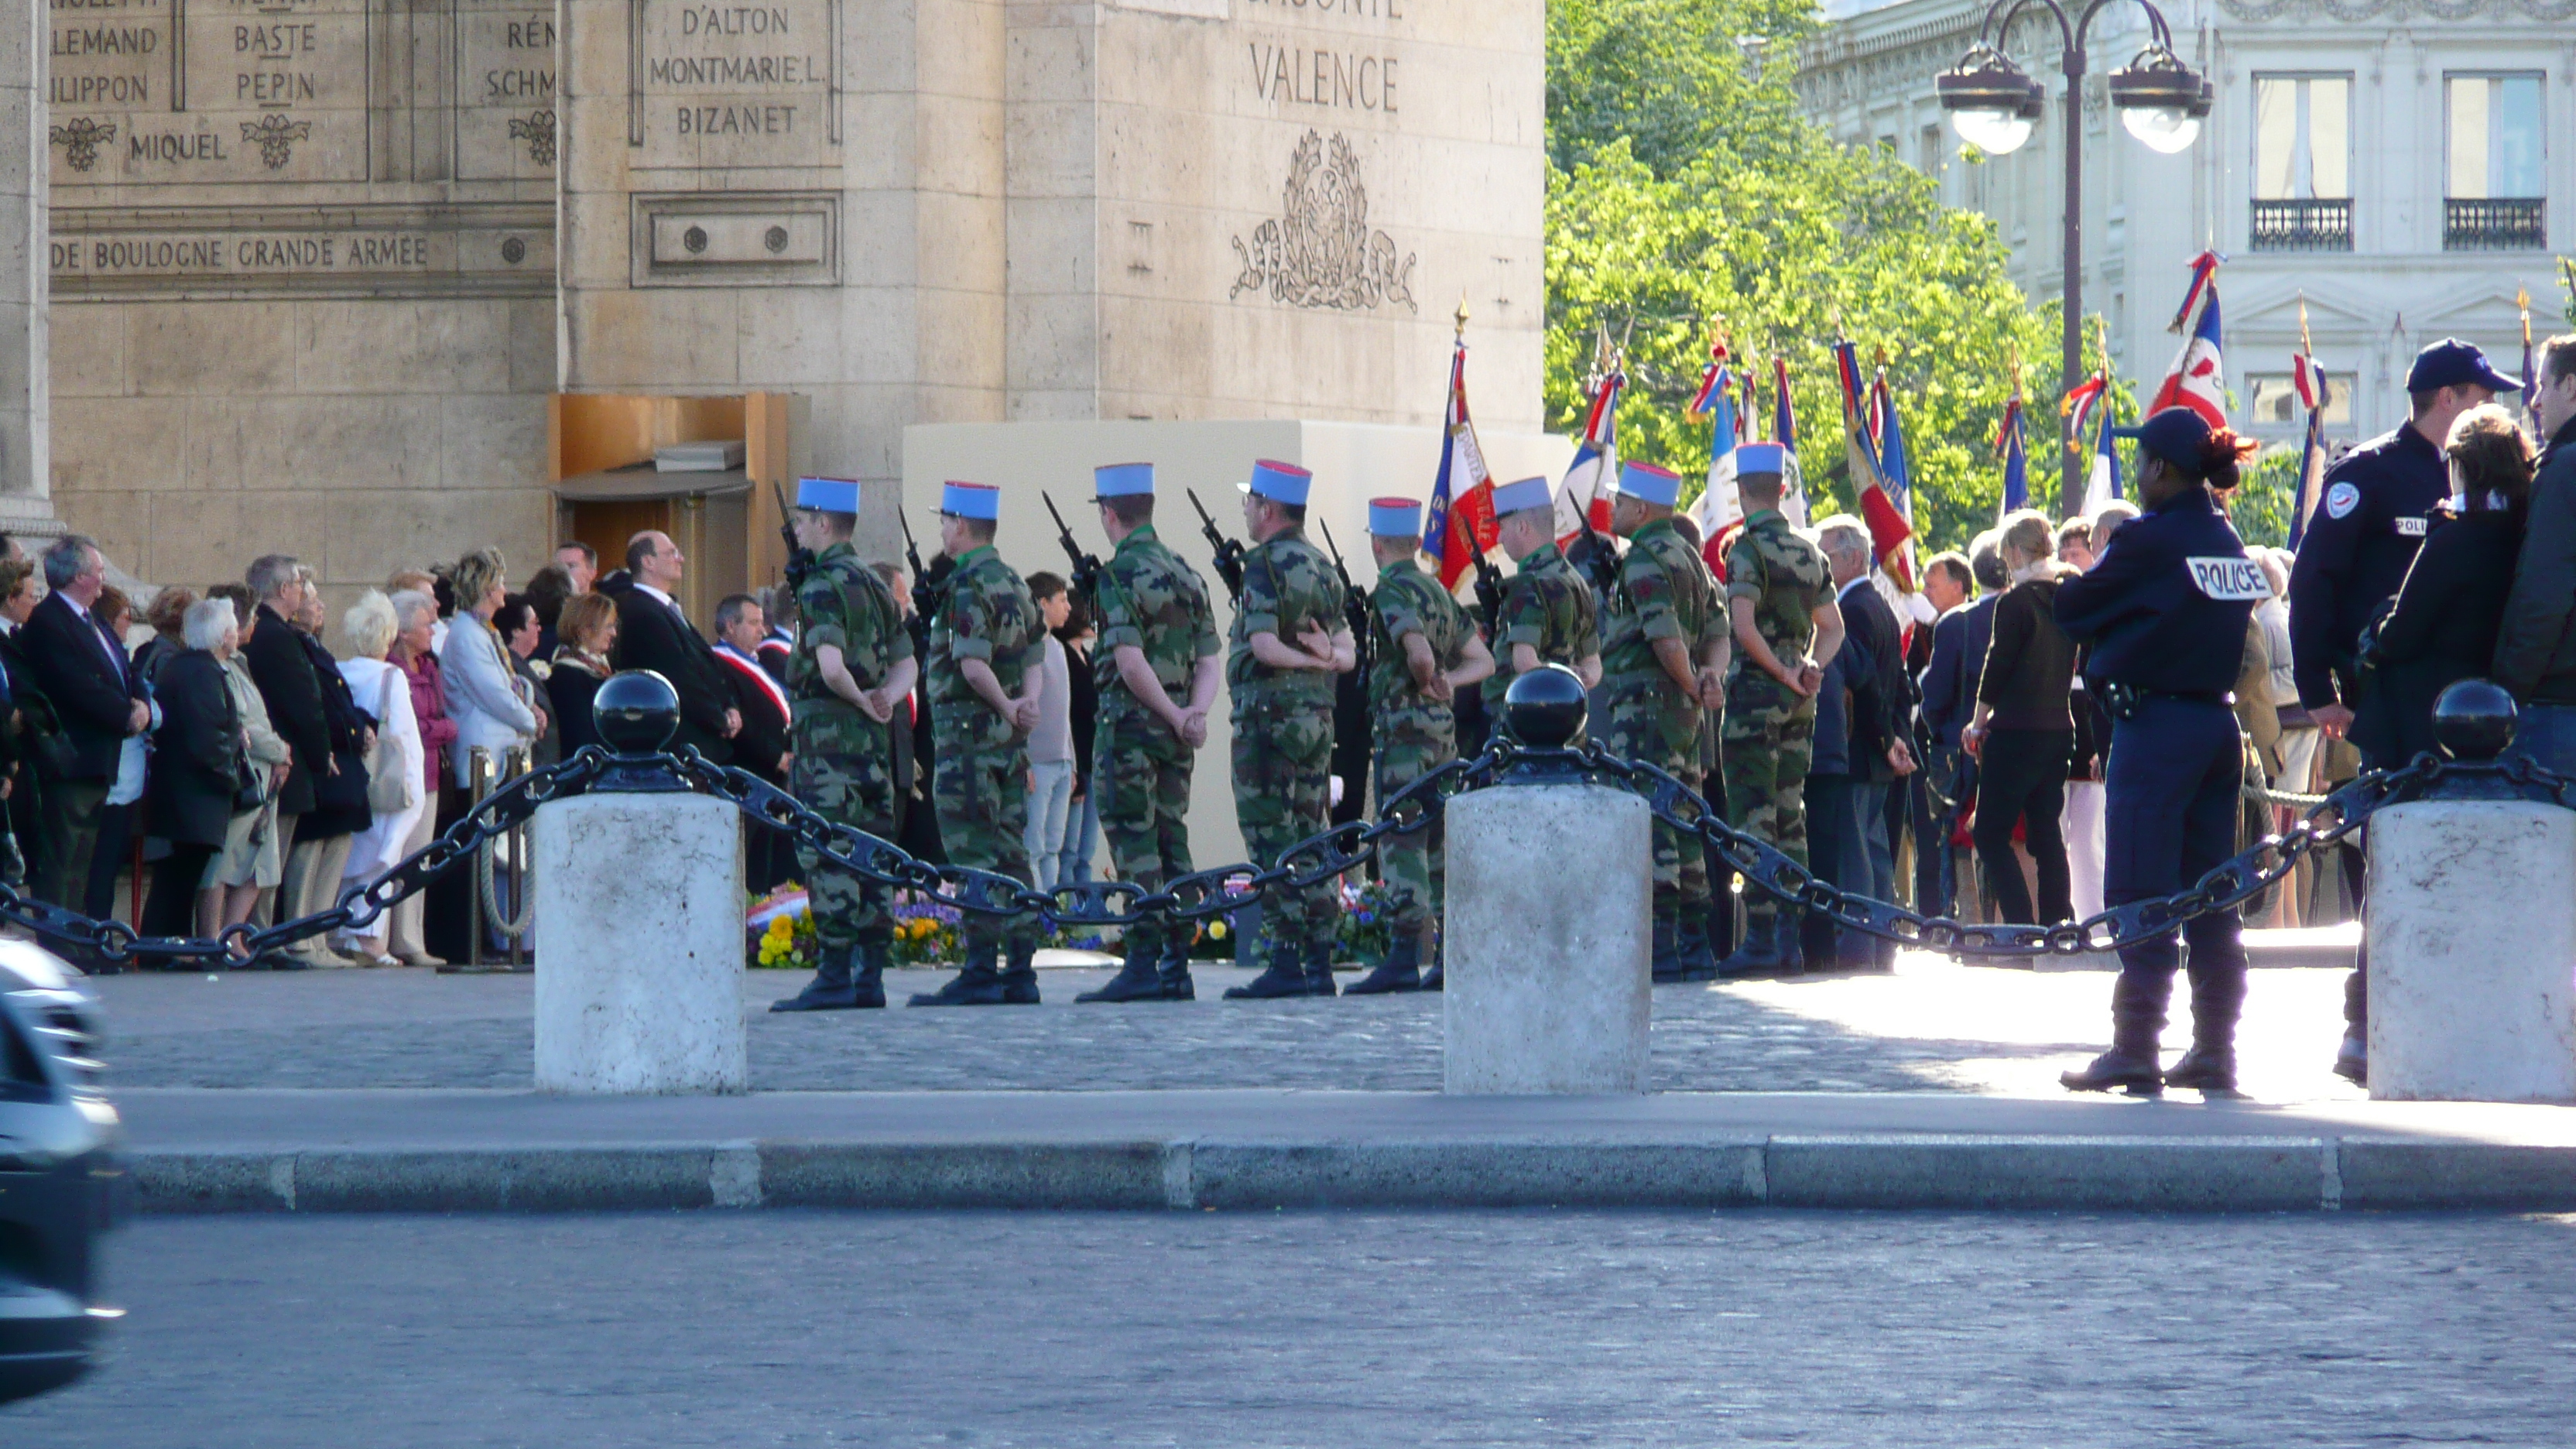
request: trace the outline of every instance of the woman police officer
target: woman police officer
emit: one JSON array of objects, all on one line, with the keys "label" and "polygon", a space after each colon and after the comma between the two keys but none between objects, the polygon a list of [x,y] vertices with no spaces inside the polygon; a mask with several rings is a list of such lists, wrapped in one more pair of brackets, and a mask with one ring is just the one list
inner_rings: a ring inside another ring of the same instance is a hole
[{"label": "woman police officer", "polygon": [[[2111,708],[2115,721],[2107,770],[2105,903],[2112,906],[2174,893],[2229,856],[2234,848],[2241,774],[2240,742],[2229,690],[2239,675],[2249,616],[2269,585],[2226,518],[2218,496],[2237,485],[2239,464],[2257,446],[2181,407],[2156,412],[2141,429],[2140,516],[2125,525],[2091,572],[2062,582],[2054,602],[2058,624],[2090,649],[2087,683]],[[2233,910],[2194,917],[2187,925],[2194,1045],[2171,1072],[2160,1071],[2160,1040],[2178,957],[2172,933],[2121,949],[2122,969],[2113,990],[2113,1047],[2084,1070],[2060,1078],[2068,1089],[2154,1095],[2166,1086],[2232,1093],[2235,1081],[2233,1035],[2244,994],[2245,956]]]}]

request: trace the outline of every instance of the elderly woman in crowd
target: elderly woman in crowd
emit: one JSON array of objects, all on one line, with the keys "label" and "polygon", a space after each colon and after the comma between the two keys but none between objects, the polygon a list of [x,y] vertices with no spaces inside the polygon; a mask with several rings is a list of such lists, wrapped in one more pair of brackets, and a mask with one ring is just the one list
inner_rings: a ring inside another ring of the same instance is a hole
[{"label": "elderly woman in crowd", "polygon": [[154,631],[154,636],[137,649],[133,656],[133,668],[137,676],[149,682],[155,680],[160,668],[186,650],[183,631],[185,611],[199,600],[199,595],[184,586],[171,585],[161,588],[153,597],[145,612],[146,621]]},{"label": "elderly woman in crowd", "polygon": [[[236,720],[244,738],[248,789],[240,790],[218,851],[202,874],[198,934],[214,935],[222,928],[248,920],[263,891],[275,889],[282,878],[284,853],[278,837],[277,792],[290,770],[291,747],[275,729],[240,647],[262,624],[263,616],[246,584],[224,583],[210,588],[208,597],[229,607],[228,619],[239,620],[228,646],[214,655],[222,662]],[[297,970],[303,967],[290,956],[279,957]]]},{"label": "elderly woman in crowd", "polygon": [[529,764],[538,769],[558,761],[561,747],[546,683],[552,667],[545,629],[535,601],[525,594],[508,595],[492,623],[504,644],[517,691],[541,723],[529,751]]},{"label": "elderly woman in crowd", "polygon": [[[353,836],[341,884],[342,893],[371,884],[406,856],[404,847],[427,808],[420,732],[412,710],[405,672],[387,660],[400,632],[395,608],[383,593],[370,590],[344,614],[343,631],[353,653],[337,667],[361,710],[375,721],[380,767],[395,770],[409,786],[408,804],[398,810],[376,809],[368,826]],[[391,912],[378,918],[373,937],[345,936],[332,944],[367,965],[395,966],[403,963],[387,950]]]},{"label": "elderly woman in crowd", "polygon": [[[449,776],[454,786],[471,791],[473,749],[482,748],[496,767],[509,748],[526,748],[545,727],[543,716],[521,696],[509,652],[493,623],[507,597],[504,559],[497,549],[482,549],[463,557],[448,578],[458,604],[439,656],[447,710],[459,733],[450,751]],[[463,870],[444,876],[430,894],[431,949],[452,961],[464,955],[471,941],[473,899]]]},{"label": "elderly woman in crowd", "polygon": [[554,652],[547,688],[551,711],[558,727],[560,752],[568,755],[589,744],[605,744],[596,729],[594,698],[601,684],[614,672],[609,660],[615,643],[618,622],[614,598],[587,592],[566,601],[556,624],[562,640]]},{"label": "elderly woman in crowd", "polygon": [[2454,422],[2445,448],[2454,490],[2450,503],[2437,514],[2388,614],[2362,639],[2363,699],[2350,730],[2351,741],[2374,760],[2403,761],[2436,747],[2431,715],[2439,693],[2456,681],[2488,674],[2520,551],[2536,468],[2527,437],[2507,410],[2492,403],[2466,411]]},{"label": "elderly woman in crowd", "polygon": [[155,758],[147,799],[152,833],[169,842],[171,852],[157,864],[139,928],[145,935],[188,935],[201,877],[224,845],[244,792],[254,778],[271,783],[275,777],[257,774],[245,759],[247,740],[231,664],[239,635],[231,599],[209,598],[189,606],[182,619],[184,651],[161,667],[155,688],[162,721],[154,736]]},{"label": "elderly woman in crowd", "polygon": [[[408,685],[408,702],[421,746],[420,774],[424,804],[398,848],[396,860],[409,857],[452,823],[464,807],[462,791],[446,787],[445,759],[459,732],[445,711],[443,683],[432,637],[439,622],[436,600],[428,590],[431,576],[417,571],[395,577],[418,579],[423,587],[395,591],[389,600],[398,628],[387,662],[402,673]],[[423,932],[425,899],[416,892],[399,903],[390,914],[388,952],[404,965],[436,967],[447,963],[429,952]]]}]

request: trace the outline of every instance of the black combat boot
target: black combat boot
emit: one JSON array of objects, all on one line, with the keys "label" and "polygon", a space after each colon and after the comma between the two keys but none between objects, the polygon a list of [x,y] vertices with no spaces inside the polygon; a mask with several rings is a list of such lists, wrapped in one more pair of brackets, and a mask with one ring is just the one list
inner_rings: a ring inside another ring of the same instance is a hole
[{"label": "black combat boot", "polygon": [[1419,935],[1400,932],[1395,935],[1385,958],[1365,977],[1342,992],[1346,995],[1365,995],[1414,992],[1422,989],[1419,966]]},{"label": "black combat boot", "polygon": [[1652,983],[1660,985],[1680,982],[1684,979],[1682,962],[1678,950],[1676,917],[1661,904],[1654,906],[1650,922],[1650,967]]},{"label": "black combat boot", "polygon": [[1715,978],[1716,961],[1708,934],[1706,917],[1699,909],[1685,905],[1678,916],[1676,949],[1682,981],[1703,981]]},{"label": "black combat boot", "polygon": [[1784,931],[1784,923],[1778,911],[1748,915],[1743,939],[1737,950],[1715,967],[1715,979],[1745,979],[1785,974],[1784,955],[1780,944],[1784,935],[1795,946],[1794,926]]},{"label": "black combat boot", "polygon": [[987,936],[971,932],[964,939],[962,968],[957,976],[934,993],[915,993],[908,1004],[913,1007],[998,1005],[1004,1002],[1001,978],[995,964],[999,944]]},{"label": "black combat boot", "polygon": [[856,998],[855,1005],[862,1009],[883,1009],[887,1004],[882,978],[883,971],[891,964],[892,944],[889,938],[861,942],[854,950],[851,959],[853,970],[853,987]]},{"label": "black combat boot", "polygon": [[2205,973],[2195,972],[2192,981],[2193,1045],[2163,1079],[2166,1088],[2196,1089],[2213,1098],[2231,1098],[2241,1095],[2237,1092],[2234,1037],[2243,1002],[2244,984],[2241,972],[2213,969]]},{"label": "black combat boot", "polygon": [[1007,946],[1004,967],[999,977],[1002,1004],[1041,1005],[1040,989],[1033,962],[1038,940],[1033,936],[1027,936]]},{"label": "black combat boot", "polygon": [[1327,942],[1311,946],[1305,956],[1307,995],[1333,998],[1337,993],[1333,972],[1333,943]]},{"label": "black combat boot", "polygon": [[1249,983],[1228,988],[1224,993],[1225,999],[1275,999],[1304,996],[1308,994],[1306,973],[1295,945],[1274,938],[1268,942],[1269,965]]},{"label": "black combat boot", "polygon": [[[798,995],[773,1002],[769,1009],[773,1012],[798,1012],[855,1009],[863,1004],[853,982],[852,948],[825,945],[820,948],[816,977]],[[877,1004],[882,1005],[881,991]]]},{"label": "black combat boot", "polygon": [[1156,969],[1152,943],[1140,932],[1130,929],[1124,942],[1124,961],[1118,974],[1100,988],[1077,994],[1076,1003],[1110,1003],[1163,999],[1163,986]]},{"label": "black combat boot", "polygon": [[1421,989],[1426,992],[1441,992],[1445,990],[1445,937],[1435,932],[1433,943],[1431,964],[1422,977]]},{"label": "black combat boot", "polygon": [[1177,925],[1169,933],[1155,963],[1155,969],[1160,987],[1160,999],[1170,1001],[1195,1001],[1195,984],[1190,972],[1190,933]]},{"label": "black combat boot", "polygon": [[2080,1072],[2061,1073],[2061,1085],[2071,1091],[2107,1091],[2118,1088],[2133,1096],[2159,1096],[2166,1081],[2160,1069],[2160,1039],[2170,981],[2149,985],[2136,974],[2124,970],[2115,981],[2113,997],[2113,1047]]}]

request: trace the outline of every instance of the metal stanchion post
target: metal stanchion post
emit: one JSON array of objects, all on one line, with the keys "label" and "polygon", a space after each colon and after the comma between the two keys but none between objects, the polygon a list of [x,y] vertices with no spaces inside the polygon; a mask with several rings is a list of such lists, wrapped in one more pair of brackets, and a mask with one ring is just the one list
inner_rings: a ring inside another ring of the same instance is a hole
[{"label": "metal stanchion post", "polygon": [[[513,931],[503,928],[508,949],[509,969],[515,973],[532,971],[532,955],[527,942],[528,930],[534,922],[526,897],[528,874],[526,858],[528,839],[525,824],[512,825],[505,838],[509,854],[506,877],[509,919],[520,923],[520,929]],[[512,746],[505,755],[505,777],[513,780],[531,769],[530,751],[520,746]]]},{"label": "metal stanchion post", "polygon": [[[480,861],[468,862],[469,888],[469,937],[467,971],[478,974],[486,969],[482,961],[485,908]],[[485,746],[473,746],[469,752],[469,789],[472,807],[479,807],[490,791],[491,758]]]}]

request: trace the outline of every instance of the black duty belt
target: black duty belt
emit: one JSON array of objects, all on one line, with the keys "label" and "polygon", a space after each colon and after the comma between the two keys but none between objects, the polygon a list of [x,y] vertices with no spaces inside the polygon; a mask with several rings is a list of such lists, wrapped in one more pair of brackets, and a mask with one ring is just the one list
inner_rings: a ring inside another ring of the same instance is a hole
[{"label": "black duty belt", "polygon": [[2183,691],[2151,689],[2109,681],[2098,688],[2105,708],[2117,719],[2132,719],[2144,703],[2155,700],[2164,700],[2232,707],[2233,693],[2225,690]]}]

